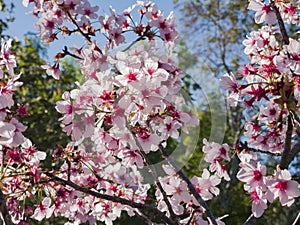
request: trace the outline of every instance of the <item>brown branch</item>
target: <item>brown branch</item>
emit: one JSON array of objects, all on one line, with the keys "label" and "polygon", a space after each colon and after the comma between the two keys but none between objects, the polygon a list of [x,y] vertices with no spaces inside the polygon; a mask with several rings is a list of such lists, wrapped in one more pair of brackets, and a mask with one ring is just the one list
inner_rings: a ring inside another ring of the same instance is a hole
[{"label": "brown branch", "polygon": [[69,180],[65,180],[56,176],[49,172],[45,172],[45,176],[46,175],[53,180],[64,185],[70,186],[76,190],[93,196],[99,198],[114,202],[123,204],[142,211],[144,212],[148,212],[154,218],[158,218],[165,222],[165,223],[173,225],[178,225],[174,221],[169,218],[162,212],[156,208],[152,206],[147,204],[137,203],[117,196],[113,196],[97,192],[87,188],[80,186]]},{"label": "brown branch", "polygon": [[291,115],[288,116],[287,124],[287,128],[285,140],[284,151],[283,151],[279,166],[281,170],[282,169],[288,169],[289,163],[289,156],[291,148],[291,142],[292,138],[293,126],[292,122]]},{"label": "brown branch", "polygon": [[91,43],[91,39],[89,35],[88,34],[83,32],[75,20],[70,13],[71,12],[66,12],[68,16],[72,22],[77,28],[78,30],[89,43]]},{"label": "brown branch", "polygon": [[253,148],[248,146],[248,144],[245,140],[245,142],[240,142],[240,145],[243,150],[252,152],[256,152],[270,155],[275,156],[280,156],[283,154],[281,153],[275,153],[267,151],[265,151],[258,149]]},{"label": "brown branch", "polygon": [[163,144],[159,144],[159,149],[161,152],[163,156],[167,161],[174,169],[175,170],[177,175],[184,181],[185,181],[191,194],[194,196],[197,201],[205,210],[205,212],[210,221],[213,225],[217,225],[217,223],[211,211],[206,203],[203,199],[199,194],[187,176],[183,173],[181,169],[179,169],[175,162],[171,159],[165,149],[162,145]]},{"label": "brown branch", "polygon": [[286,29],[282,18],[280,13],[278,7],[276,6],[274,1],[271,1],[271,6],[273,10],[274,11],[279,25],[280,31],[281,32],[284,44],[288,45],[289,43],[289,37]]},{"label": "brown branch", "polygon": [[300,151],[300,141],[298,141],[293,147],[290,151],[289,154],[287,162],[289,164],[292,162],[295,157]]},{"label": "brown branch", "polygon": [[81,60],[83,60],[83,58],[70,52],[67,47],[66,45],[63,50],[63,54],[66,55],[68,55],[74,58]]},{"label": "brown branch", "polygon": [[0,192],[0,216],[4,224],[5,225],[13,225],[13,223],[6,204],[6,200],[4,195],[1,189]]},{"label": "brown branch", "polygon": [[126,122],[126,126],[127,128],[131,133],[135,141],[135,142],[139,149],[142,156],[146,162],[146,163],[149,167],[151,174],[153,177],[158,188],[161,192],[163,196],[163,198],[167,206],[171,216],[175,221],[177,217],[173,210],[172,206],[165,191],[162,186],[159,180],[158,181],[158,176],[156,171],[143,149],[143,148],[140,143],[136,136],[131,129],[127,119],[125,115],[124,117]]},{"label": "brown branch", "polygon": [[143,36],[138,37],[137,39],[130,44],[129,43],[129,47],[128,45],[123,51],[122,49],[122,52],[126,52],[127,51],[133,46],[137,43],[145,38],[144,34]]}]

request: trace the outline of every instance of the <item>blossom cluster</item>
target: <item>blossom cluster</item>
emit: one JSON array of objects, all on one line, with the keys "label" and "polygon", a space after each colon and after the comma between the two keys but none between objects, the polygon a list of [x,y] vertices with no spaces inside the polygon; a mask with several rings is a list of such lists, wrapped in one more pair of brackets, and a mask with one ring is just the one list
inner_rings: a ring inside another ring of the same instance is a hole
[{"label": "blossom cluster", "polygon": [[[87,1],[71,0],[64,1],[29,1],[34,3],[33,13],[39,16],[38,24],[39,36],[44,43],[55,41],[59,34],[70,35],[77,33],[81,34],[87,44],[81,49],[67,47],[56,57],[58,61],[53,66],[47,65],[43,66],[47,73],[59,80],[59,60],[67,55],[73,56],[79,63],[84,80],[77,83],[77,88],[64,93],[61,101],[57,101],[56,108],[62,115],[60,120],[64,126],[63,131],[70,135],[73,142],[65,148],[58,148],[53,156],[59,169],[50,173],[58,178],[107,196],[113,196],[136,203],[146,203],[150,198],[149,193],[150,185],[145,182],[140,170],[145,168],[153,171],[147,155],[165,148],[168,138],[179,139],[180,131],[188,133],[188,126],[197,126],[198,119],[190,112],[185,110],[186,104],[180,92],[184,73],[179,69],[173,54],[173,48],[178,37],[172,12],[167,18],[155,3],[139,1],[119,15],[111,7],[109,15],[97,16],[97,7],[91,6]],[[42,220],[51,216],[64,216],[75,224],[87,222],[92,223],[98,220],[110,224],[125,211],[131,216],[143,213],[136,208],[91,195],[60,183],[55,179],[45,184],[45,197],[34,211],[32,218]],[[157,188],[155,201],[159,210],[168,216],[175,211],[176,215],[183,217],[187,223],[189,219],[204,221],[201,214],[205,211],[191,194],[187,186],[181,178],[167,172],[167,176],[158,179],[162,189]],[[192,182],[198,187],[198,192],[206,201],[219,193],[216,187],[220,182],[219,177],[210,175],[207,170],[201,178],[195,177]],[[175,190],[181,188],[184,197],[177,199],[180,193],[167,189],[173,182]],[[102,35],[106,37],[106,43],[102,48],[95,38]],[[130,45],[124,33],[133,33],[136,37]],[[194,208],[199,208],[198,214],[189,214]],[[137,24],[133,19],[136,14],[140,17]],[[162,196],[161,191],[166,192],[166,196]],[[173,209],[164,207],[169,204]],[[210,191],[205,191],[208,186]],[[138,42],[143,41],[142,45]]]},{"label": "blossom cluster", "polygon": [[[285,25],[280,23],[276,26],[279,16],[283,23],[299,25],[299,4],[292,1],[287,2],[281,1],[272,1],[268,3],[257,0],[249,0],[248,9],[256,11],[255,16],[255,23],[267,23],[256,31],[252,31],[243,42],[245,47],[244,52],[250,59],[250,63],[244,66],[237,79],[233,73],[224,75],[221,79],[221,85],[229,91],[228,102],[230,106],[234,107],[239,104],[246,108],[247,117],[242,138],[242,142],[233,147],[237,150],[240,161],[240,169],[237,175],[238,179],[245,183],[244,188],[250,195],[252,200],[252,211],[255,217],[260,217],[269,204],[278,198],[282,206],[290,206],[300,194],[299,184],[293,180],[288,168],[292,158],[292,151],[299,138],[299,122],[298,118],[299,106],[299,68],[300,44],[299,40],[288,37]],[[274,173],[268,175],[266,166],[259,162],[258,152],[281,157],[280,163]]]},{"label": "blossom cluster", "polygon": [[18,224],[22,224],[23,218],[33,212],[31,207],[20,207],[20,203],[25,201],[33,196],[39,188],[32,185],[34,183],[38,184],[40,180],[39,163],[46,158],[46,153],[36,150],[31,141],[24,137],[22,133],[27,129],[18,119],[28,114],[25,106],[14,107],[15,103],[13,97],[14,93],[21,84],[18,80],[22,74],[15,74],[15,68],[17,65],[15,58],[10,49],[11,48],[12,40],[11,39],[7,41],[1,40],[0,65],[0,77],[1,81],[0,92],[0,172],[0,183],[2,195],[3,194],[7,196],[7,207],[12,216],[12,221]]},{"label": "blossom cluster", "polygon": [[252,201],[252,211],[255,217],[260,217],[267,208],[267,204],[268,202],[272,203],[278,197],[281,205],[286,206],[291,206],[294,202],[296,197],[300,197],[300,190],[298,182],[291,180],[290,172],[286,169],[276,171],[273,175],[267,176],[267,170],[266,166],[260,164],[257,160],[257,155],[253,154],[246,153],[242,153],[240,156],[241,163],[240,164],[240,169],[236,177],[243,182],[245,182],[244,189],[250,194]]},{"label": "blossom cluster", "polygon": [[[299,4],[283,1],[272,1],[268,4],[258,0],[250,0],[248,8],[255,11],[255,22],[268,24],[250,34],[243,43],[250,62],[239,74],[240,81],[232,74],[227,74],[221,78],[221,84],[229,91],[228,104],[233,107],[239,104],[246,108],[247,120],[241,142],[232,147],[226,144],[210,143],[204,139],[204,159],[210,166],[204,170],[201,177],[194,177],[187,181],[166,154],[167,141],[171,138],[180,140],[180,132],[188,132],[188,126],[197,126],[198,120],[187,108],[183,97],[180,92],[184,75],[176,63],[176,56],[173,52],[178,38],[173,13],[167,16],[152,2],[139,1],[119,14],[111,7],[109,15],[98,15],[99,6],[93,6],[86,0],[23,0],[25,6],[33,5],[32,14],[38,17],[37,27],[41,41],[48,44],[63,36],[81,35],[85,43],[81,48],[65,46],[62,52],[58,53],[54,65],[44,65],[47,74],[56,79],[60,78],[59,60],[69,55],[78,61],[83,77],[75,89],[64,92],[62,99],[56,103],[56,110],[62,114],[61,120],[64,132],[71,136],[72,142],[64,147],[58,147],[53,154],[52,170],[40,167],[40,161],[46,159],[46,154],[39,151],[22,134],[26,128],[17,118],[26,115],[26,109],[21,106],[14,111],[13,93],[21,84],[14,72],[16,60],[9,50],[11,43],[3,41],[0,56],[0,114],[1,190],[7,197],[7,207],[15,223],[27,224],[29,217],[39,221],[55,216],[62,216],[70,219],[66,224],[94,223],[100,221],[110,225],[125,211],[130,216],[137,215],[147,217],[146,209],[154,210],[164,222],[170,221],[175,224],[224,224],[219,217],[215,220],[204,203],[220,193],[218,186],[223,178],[229,182],[228,166],[232,152],[236,152],[240,160],[240,169],[236,177],[245,183],[244,188],[251,197],[254,217],[260,217],[271,202],[278,198],[282,205],[290,206],[300,194],[299,184],[292,179],[288,166],[292,158],[289,154],[299,139],[299,121],[297,113],[300,105],[299,55],[300,41],[288,37],[282,24],[276,28],[278,17],[288,24],[299,25]],[[281,161],[275,172],[267,175],[267,167],[258,160],[257,152],[281,156]],[[155,177],[156,172],[148,156],[154,152],[159,152],[166,158],[165,176]],[[32,208],[25,203],[35,195],[39,197]],[[142,173],[148,169],[154,178],[154,184]],[[100,41],[104,37],[106,43]]]}]

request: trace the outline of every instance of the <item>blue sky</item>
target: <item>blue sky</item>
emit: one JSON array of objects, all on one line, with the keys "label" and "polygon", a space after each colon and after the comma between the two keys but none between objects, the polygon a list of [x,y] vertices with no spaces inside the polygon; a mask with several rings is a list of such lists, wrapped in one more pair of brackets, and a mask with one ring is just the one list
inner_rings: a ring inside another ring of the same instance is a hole
[{"label": "blue sky", "polygon": [[[9,25],[9,30],[6,32],[13,37],[17,37],[21,41],[23,37],[28,31],[36,33],[37,31],[34,26],[37,20],[31,15],[27,13],[31,9],[32,5],[31,4],[29,8],[25,8],[21,3],[21,1],[17,1],[20,3],[15,3],[16,6],[15,11],[15,22]],[[90,0],[91,5],[98,5],[100,13],[104,12],[108,12],[110,4],[119,13],[130,6],[135,3],[135,0],[115,0],[111,1],[107,0]],[[165,15],[168,15],[170,11],[174,11],[174,7],[173,0],[153,0],[159,7],[159,8],[165,12]],[[60,42],[50,44],[48,48],[48,54],[51,58],[56,53],[62,49],[64,45],[72,45],[71,40],[65,40],[66,43]]]}]

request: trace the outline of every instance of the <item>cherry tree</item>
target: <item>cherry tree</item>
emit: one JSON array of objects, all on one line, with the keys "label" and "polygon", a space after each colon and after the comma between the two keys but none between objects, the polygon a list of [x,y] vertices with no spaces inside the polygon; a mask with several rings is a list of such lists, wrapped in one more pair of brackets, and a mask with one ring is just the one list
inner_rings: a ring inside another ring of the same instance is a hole
[{"label": "cherry tree", "polygon": [[[21,74],[14,74],[17,63],[10,49],[11,41],[2,41],[1,56],[0,126],[1,170],[0,213],[5,224],[28,224],[31,219],[39,221],[58,216],[69,218],[67,224],[94,223],[100,221],[111,225],[124,211],[130,216],[139,216],[149,224],[224,224],[222,215],[214,216],[206,202],[215,197],[222,191],[217,187],[222,181],[229,182],[230,158],[236,154],[240,160],[240,169],[236,176],[241,181],[245,183],[244,188],[252,200],[252,213],[245,224],[252,224],[274,200],[279,199],[282,206],[291,206],[300,195],[299,185],[292,177],[289,166],[299,151],[299,77],[299,40],[290,38],[285,27],[290,24],[299,25],[298,2],[272,1],[268,3],[257,0],[250,0],[248,8],[255,11],[255,21],[264,26],[248,35],[244,42],[245,51],[250,61],[239,74],[226,74],[221,79],[221,85],[230,92],[228,103],[233,106],[242,105],[249,118],[244,124],[244,131],[239,142],[234,146],[203,140],[204,159],[210,166],[204,170],[201,177],[187,177],[166,149],[168,138],[180,139],[180,133],[189,133],[189,127],[198,126],[198,119],[187,109],[185,99],[181,91],[182,78],[186,75],[177,65],[175,50],[176,42],[179,38],[173,12],[166,16],[155,3],[139,1],[119,14],[111,7],[109,14],[98,15],[99,6],[93,6],[86,0],[23,0],[24,7],[33,6],[32,14],[38,17],[37,27],[41,41],[46,44],[78,34],[82,37],[85,43],[82,47],[66,46],[56,56],[56,62],[41,66],[55,79],[60,79],[60,59],[69,56],[77,60],[84,76],[75,89],[65,91],[61,100],[56,103],[56,110],[61,113],[62,132],[66,132],[73,140],[70,144],[56,148],[51,156],[36,149],[33,142],[22,135],[26,128],[18,119],[26,114],[26,108],[14,106],[13,94],[21,84],[18,80]],[[281,159],[277,169],[271,172],[259,159],[258,154],[267,154]],[[164,158],[164,175],[159,174],[149,155],[153,152],[159,152]],[[41,162],[48,157],[52,159],[52,168],[44,168]]]}]

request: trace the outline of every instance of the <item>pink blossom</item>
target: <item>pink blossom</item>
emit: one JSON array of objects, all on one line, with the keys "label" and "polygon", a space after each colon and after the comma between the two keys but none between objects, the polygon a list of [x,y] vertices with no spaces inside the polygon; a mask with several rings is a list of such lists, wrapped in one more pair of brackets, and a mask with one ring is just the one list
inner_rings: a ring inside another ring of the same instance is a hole
[{"label": "pink blossom", "polygon": [[269,123],[273,122],[277,120],[280,112],[279,111],[277,104],[276,105],[273,101],[269,101],[266,106],[263,106],[263,104],[260,108],[259,120],[260,122]]},{"label": "pink blossom", "polygon": [[138,168],[142,168],[144,167],[144,163],[143,159],[140,154],[138,150],[126,149],[123,150],[122,149],[118,155],[122,160],[122,164],[130,166],[136,164]]},{"label": "pink blossom", "polygon": [[176,176],[170,176],[172,177],[168,177],[168,179],[161,179],[164,189],[168,195],[171,195],[173,199],[177,199],[180,203],[182,201],[185,202],[190,202],[191,200],[191,196],[187,190],[188,190],[186,183],[182,182],[182,180]]},{"label": "pink blossom", "polygon": [[179,122],[175,121],[170,117],[166,117],[162,126],[163,127],[162,134],[165,139],[169,138],[167,137],[172,137],[176,139],[177,138],[179,137],[179,132],[178,130],[181,126]]},{"label": "pink blossom", "polygon": [[12,89],[11,91],[9,86],[4,84],[5,85],[0,85],[0,109],[9,108],[14,105],[13,96]]},{"label": "pink blossom", "polygon": [[250,2],[248,6],[248,9],[256,11],[255,18],[255,22],[257,23],[261,23],[265,22],[271,25],[276,23],[276,16],[272,8],[271,9],[271,5],[267,5],[263,3],[259,0],[250,0]]},{"label": "pink blossom", "polygon": [[158,148],[158,144],[160,143],[160,139],[158,135],[154,134],[151,134],[146,131],[140,131],[138,134],[138,140],[142,147],[145,152],[148,153],[151,151],[156,151]]},{"label": "pink blossom", "polygon": [[78,8],[77,12],[80,14],[81,14],[86,17],[92,19],[96,19],[97,17],[96,11],[97,12],[99,8],[98,6],[94,6],[92,7],[89,2],[85,2],[81,5],[82,6]]},{"label": "pink blossom", "polygon": [[70,124],[63,128],[63,132],[64,130],[68,135],[72,135],[71,136],[74,141],[79,141],[83,136],[83,134],[81,128],[81,123],[79,122],[74,122]]},{"label": "pink blossom", "polygon": [[287,65],[293,72],[294,73],[298,75],[300,74],[300,42],[296,40],[290,38],[289,43],[288,47],[287,45],[287,49],[288,55],[290,60],[288,60]]},{"label": "pink blossom", "polygon": [[15,129],[13,139],[12,145],[15,146],[21,145],[26,140],[22,133],[23,132],[28,128],[25,126],[16,119],[14,118],[12,118],[10,122],[10,124],[14,125],[15,127]]},{"label": "pink blossom", "polygon": [[261,217],[264,212],[265,209],[267,209],[267,198],[259,188],[255,188],[250,194],[251,195],[252,203],[252,212],[255,217]]},{"label": "pink blossom", "polygon": [[[16,66],[16,62],[15,57],[10,51],[12,40],[13,39],[9,39],[6,43],[2,38],[1,42],[2,42],[0,54],[0,65],[5,65],[10,75],[14,76],[14,72],[13,70]],[[0,78],[1,80],[3,76],[3,72],[1,72],[2,76],[1,74]]]},{"label": "pink blossom", "polygon": [[204,200],[208,200],[212,198],[214,194],[215,195],[219,195],[219,190],[216,186],[221,183],[221,179],[215,175],[210,176],[210,174],[208,170],[204,168],[201,179],[195,176],[191,179],[191,181],[196,188],[197,191],[201,196]]},{"label": "pink blossom", "polygon": [[26,105],[24,106],[18,104],[18,109],[15,111],[22,117],[24,117],[26,115],[30,115],[27,110],[27,106]]},{"label": "pink blossom", "polygon": [[235,78],[233,73],[229,74],[228,73],[224,75],[220,78],[221,87],[222,86],[228,90],[232,92],[239,93],[238,86],[239,86]]},{"label": "pink blossom", "polygon": [[60,76],[60,74],[59,63],[55,63],[53,66],[47,65],[42,65],[41,67],[44,69],[46,69],[46,73],[50,76],[54,77],[53,78],[58,80]]},{"label": "pink blossom", "polygon": [[54,209],[54,206],[51,206],[51,199],[48,197],[45,197],[40,205],[37,205],[37,207],[34,212],[34,214],[30,217],[36,220],[41,221],[45,218],[47,219],[50,218],[53,213]]},{"label": "pink blossom", "polygon": [[64,124],[68,124],[71,123],[74,118],[75,113],[73,112],[75,111],[74,107],[71,102],[70,95],[70,93],[68,92],[64,92],[62,96],[62,98],[65,100],[61,101],[57,101],[56,104],[55,109],[60,113],[64,114],[64,116],[63,117],[58,120],[61,120]]},{"label": "pink blossom", "polygon": [[237,178],[242,181],[246,183],[244,186],[245,190],[250,192],[257,188],[257,187],[264,188],[265,186],[265,181],[264,177],[266,174],[266,167],[259,163],[258,162],[256,166],[253,160],[251,163],[242,163],[240,164],[241,168],[237,175]]},{"label": "pink blossom", "polygon": [[13,141],[14,134],[16,129],[14,125],[6,122],[0,121],[0,145],[10,145]]},{"label": "pink blossom", "polygon": [[226,74],[220,78],[220,82],[223,87],[230,91],[230,93],[228,97],[227,98],[228,102],[230,106],[236,106],[238,102],[239,96],[240,95],[239,86],[233,74],[228,74],[228,73]]},{"label": "pink blossom", "polygon": [[282,170],[278,172],[277,172],[275,178],[268,181],[267,185],[269,190],[268,194],[269,194],[268,198],[271,202],[272,200],[278,197],[280,202],[283,206],[285,205],[289,206],[292,205],[295,200],[295,198],[300,196],[300,188],[298,182],[296,181],[291,180],[291,176],[289,171],[287,170]]}]

